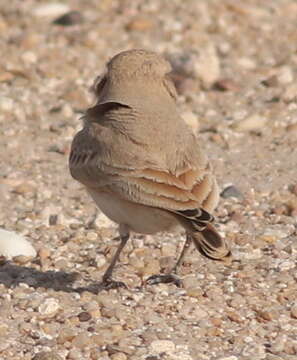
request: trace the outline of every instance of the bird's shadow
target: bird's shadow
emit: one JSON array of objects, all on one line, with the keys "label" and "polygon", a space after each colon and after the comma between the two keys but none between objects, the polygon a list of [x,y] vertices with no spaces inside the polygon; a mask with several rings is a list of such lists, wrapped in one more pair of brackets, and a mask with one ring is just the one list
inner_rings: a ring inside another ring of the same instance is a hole
[{"label": "bird's shadow", "polygon": [[13,288],[22,283],[34,288],[39,288],[52,289],[56,291],[61,291],[70,293],[73,292],[80,293],[87,291],[97,294],[104,289],[103,284],[99,282],[93,282],[85,286],[76,287],[74,283],[80,276],[78,272],[52,271],[53,270],[41,271],[31,267],[21,266],[8,261],[1,265],[0,266],[0,284],[3,284],[7,288]]}]

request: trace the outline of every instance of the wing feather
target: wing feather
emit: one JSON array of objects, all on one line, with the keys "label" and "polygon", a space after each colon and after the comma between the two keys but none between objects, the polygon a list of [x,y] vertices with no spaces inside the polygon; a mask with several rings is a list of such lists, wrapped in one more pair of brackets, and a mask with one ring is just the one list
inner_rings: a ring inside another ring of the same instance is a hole
[{"label": "wing feather", "polygon": [[[195,209],[203,206],[203,201],[208,197],[211,190],[208,170],[200,171],[195,172],[197,176],[196,182],[188,180],[187,174],[177,177],[164,171],[146,169],[136,170],[132,168],[128,169],[123,169],[107,165],[100,161],[98,154],[88,146],[84,147],[78,147],[74,144],[71,151],[69,162],[71,174],[76,179],[88,187],[93,188],[108,187],[112,192],[116,192],[120,196],[128,201],[137,202],[145,205],[158,207],[173,211],[180,210]],[[194,171],[190,169],[190,177],[193,176]]]},{"label": "wing feather", "polygon": [[[131,114],[128,106],[114,102],[97,105],[93,108],[89,109],[85,119],[85,127],[74,138],[72,145],[69,161],[70,172],[76,180],[91,188],[108,187],[110,192],[114,192],[126,200],[139,203],[145,205],[157,207],[172,211],[204,208],[204,203],[206,199],[210,205],[204,209],[213,211],[214,203],[212,193],[214,182],[211,167],[202,155],[196,157],[202,161],[190,161],[193,149],[182,158],[180,167],[173,173],[163,166],[158,168],[150,163],[150,157],[133,150],[133,158],[127,147],[122,148],[125,153],[121,153],[122,162],[113,160],[118,159],[116,141],[121,141],[123,134],[116,133],[110,124],[113,114],[120,112],[122,116]],[[201,150],[197,146],[197,153]],[[130,143],[130,147],[136,145]],[[190,139],[194,141],[191,134]],[[195,146],[195,142],[190,145]]]}]

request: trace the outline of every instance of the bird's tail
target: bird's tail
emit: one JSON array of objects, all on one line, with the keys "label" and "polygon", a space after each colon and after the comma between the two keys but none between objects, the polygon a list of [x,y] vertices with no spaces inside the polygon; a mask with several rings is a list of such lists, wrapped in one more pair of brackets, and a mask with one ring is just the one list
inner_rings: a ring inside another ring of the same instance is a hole
[{"label": "bird's tail", "polygon": [[231,252],[228,245],[226,241],[217,231],[214,226],[208,223],[202,231],[191,231],[190,235],[197,249],[201,254],[210,259],[215,260],[227,262],[231,262]]},{"label": "bird's tail", "polygon": [[194,209],[179,211],[174,212],[179,215],[178,220],[182,223],[186,230],[188,234],[191,238],[199,252],[206,257],[215,260],[223,261],[226,263],[231,263],[232,259],[231,251],[227,242],[217,231],[215,227],[211,224],[214,220],[214,217],[212,215],[202,208],[198,208]]}]

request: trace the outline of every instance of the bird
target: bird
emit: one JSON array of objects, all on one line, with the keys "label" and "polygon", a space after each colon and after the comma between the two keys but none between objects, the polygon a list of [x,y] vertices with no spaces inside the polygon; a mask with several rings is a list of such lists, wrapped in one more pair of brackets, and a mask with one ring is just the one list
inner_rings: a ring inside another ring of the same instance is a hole
[{"label": "bird", "polygon": [[148,279],[148,283],[171,282],[181,285],[176,273],[187,250],[192,242],[202,255],[210,259],[229,263],[232,256],[228,241],[220,235],[215,226],[213,212],[219,202],[219,190],[212,166],[200,143],[199,138],[188,126],[178,112],[176,89],[170,75],[172,67],[169,61],[154,51],[142,49],[134,49],[121,52],[110,59],[107,63],[105,72],[95,80],[93,87],[96,102],[83,114],[83,128],[73,137],[69,159],[69,167],[72,177],[83,185],[100,210],[110,219],[119,225],[120,244],[102,278],[102,286],[107,289],[122,286],[122,282],[113,280],[112,273],[116,263],[132,232],[144,234],[155,234],[159,232],[171,232],[181,227],[185,230],[186,240],[180,256],[171,272],[167,274],[157,274]]}]

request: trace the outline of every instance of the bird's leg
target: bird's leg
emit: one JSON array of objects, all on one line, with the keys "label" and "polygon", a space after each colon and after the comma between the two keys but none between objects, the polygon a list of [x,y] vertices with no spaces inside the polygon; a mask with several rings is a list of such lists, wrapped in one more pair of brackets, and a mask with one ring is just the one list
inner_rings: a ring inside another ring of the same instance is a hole
[{"label": "bird's leg", "polygon": [[186,236],[186,240],[181,253],[175,265],[172,269],[170,273],[166,274],[162,274],[154,275],[148,278],[146,282],[147,284],[152,285],[158,284],[161,283],[173,283],[177,286],[179,287],[182,285],[181,281],[177,275],[176,275],[178,268],[182,262],[183,259],[186,253],[190,246],[192,240],[191,236],[187,233]]},{"label": "bird's leg", "polygon": [[184,244],[183,248],[179,257],[174,267],[173,267],[171,272],[174,274],[176,274],[178,269],[182,262],[184,257],[188,250],[192,241],[190,234],[186,233],[186,240]]},{"label": "bird's leg", "polygon": [[129,239],[130,235],[128,226],[124,225],[125,224],[120,224],[119,228],[120,238],[120,244],[117,249],[115,254],[112,259],[110,264],[105,272],[103,276],[102,283],[104,289],[108,289],[122,287],[126,287],[126,285],[122,282],[120,282],[112,280],[112,273],[115,265],[119,258],[120,254],[125,246],[127,242]]}]

